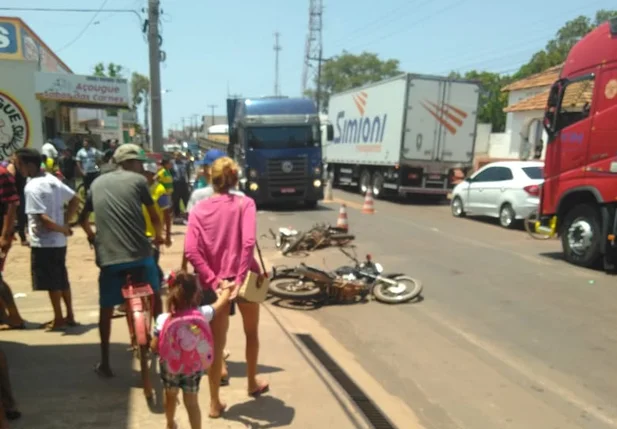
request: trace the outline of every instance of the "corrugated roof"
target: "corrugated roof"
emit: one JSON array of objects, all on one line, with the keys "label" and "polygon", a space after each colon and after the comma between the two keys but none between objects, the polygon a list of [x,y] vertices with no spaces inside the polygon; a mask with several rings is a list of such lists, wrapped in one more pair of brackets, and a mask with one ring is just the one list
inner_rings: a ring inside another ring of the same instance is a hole
[{"label": "corrugated roof", "polygon": [[[573,83],[567,87],[566,92],[562,101],[562,110],[579,110],[587,103],[592,103],[594,84],[590,81],[582,81]],[[505,108],[503,112],[515,112],[535,110],[545,110],[550,89],[540,93],[522,100]]]},{"label": "corrugated roof", "polygon": [[563,64],[549,68],[544,71],[512,83],[501,89],[504,92],[539,87],[552,85],[559,77],[560,72],[563,66]]}]

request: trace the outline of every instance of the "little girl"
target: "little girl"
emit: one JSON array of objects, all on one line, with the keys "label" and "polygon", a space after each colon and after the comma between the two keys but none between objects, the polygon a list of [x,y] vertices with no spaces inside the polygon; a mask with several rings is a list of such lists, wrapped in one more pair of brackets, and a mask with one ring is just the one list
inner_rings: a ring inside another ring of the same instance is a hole
[{"label": "little girl", "polygon": [[229,302],[231,288],[220,288],[218,298],[213,305],[199,306],[201,298],[201,289],[197,284],[195,276],[181,271],[173,279],[169,288],[168,303],[168,313],[164,313],[157,317],[151,346],[153,351],[159,353],[160,361],[160,374],[165,390],[165,411],[168,429],[177,429],[174,420],[179,389],[183,390],[183,398],[192,429],[201,429],[201,412],[198,401],[199,386],[202,376],[211,363],[213,356],[212,335],[209,324],[217,310]]}]

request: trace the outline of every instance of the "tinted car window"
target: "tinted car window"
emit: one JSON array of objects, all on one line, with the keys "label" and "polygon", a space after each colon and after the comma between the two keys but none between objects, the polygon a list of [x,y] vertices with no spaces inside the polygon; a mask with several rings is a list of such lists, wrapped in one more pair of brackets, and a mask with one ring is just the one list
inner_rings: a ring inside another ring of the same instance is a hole
[{"label": "tinted car window", "polygon": [[473,182],[485,182],[494,181],[496,177],[496,167],[490,167],[473,177]]},{"label": "tinted car window", "polygon": [[510,169],[506,167],[490,167],[480,173],[473,178],[473,182],[485,182],[502,181],[514,179],[512,173]]},{"label": "tinted car window", "polygon": [[497,167],[498,170],[497,175],[497,181],[502,181],[511,180],[513,179],[513,175],[511,169],[507,167]]},{"label": "tinted car window", "polygon": [[531,179],[543,179],[543,168],[541,167],[525,167],[521,169],[523,170],[523,172]]}]

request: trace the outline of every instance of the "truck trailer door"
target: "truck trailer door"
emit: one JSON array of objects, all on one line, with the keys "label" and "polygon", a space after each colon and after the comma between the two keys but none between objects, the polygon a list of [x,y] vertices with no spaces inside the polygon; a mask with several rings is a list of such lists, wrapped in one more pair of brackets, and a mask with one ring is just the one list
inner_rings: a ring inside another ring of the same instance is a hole
[{"label": "truck trailer door", "polygon": [[403,146],[403,157],[408,160],[418,160],[429,161],[435,159],[438,153],[440,134],[440,122],[442,114],[438,108],[444,104],[444,93],[442,81],[430,79],[410,78],[407,90],[407,110]]},{"label": "truck trailer door", "polygon": [[474,150],[476,126],[476,120],[479,97],[479,88],[475,83],[444,81],[445,96],[444,101],[439,110],[442,114],[441,123],[440,149],[438,158],[442,161],[468,163],[472,162]]}]

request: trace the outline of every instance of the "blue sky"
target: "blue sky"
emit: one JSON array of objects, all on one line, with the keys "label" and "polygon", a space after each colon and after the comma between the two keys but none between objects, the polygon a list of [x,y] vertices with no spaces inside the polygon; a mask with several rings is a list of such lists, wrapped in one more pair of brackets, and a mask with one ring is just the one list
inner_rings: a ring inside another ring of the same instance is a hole
[{"label": "blue sky", "polygon": [[[570,0],[520,0],[516,2],[500,0],[324,0],[324,57],[331,57],[346,49],[352,53],[375,52],[383,58],[399,58],[402,70],[419,73],[446,74],[452,70],[483,69],[502,72],[513,71],[545,44],[564,22],[581,14],[593,15],[597,9],[616,7],[611,0],[574,1]],[[274,83],[274,31],[281,32],[280,78],[282,94],[293,96],[300,95],[305,41],[308,27],[308,0],[237,0],[228,2],[205,0],[160,0],[163,11],[163,46],[168,58],[162,66],[162,87],[171,91],[163,95],[163,113],[165,130],[196,114],[210,114],[209,104],[218,105],[215,114],[223,114],[227,90],[247,96],[272,95]],[[75,73],[88,74],[99,61],[120,63],[128,70],[148,74],[147,48],[137,18],[130,14],[100,13],[93,24],[79,37],[93,14],[79,13],[0,12],[0,16],[17,16],[23,19]],[[1,7],[100,8],[104,0],[2,0]],[[105,9],[143,9],[147,0],[106,0]]]}]

